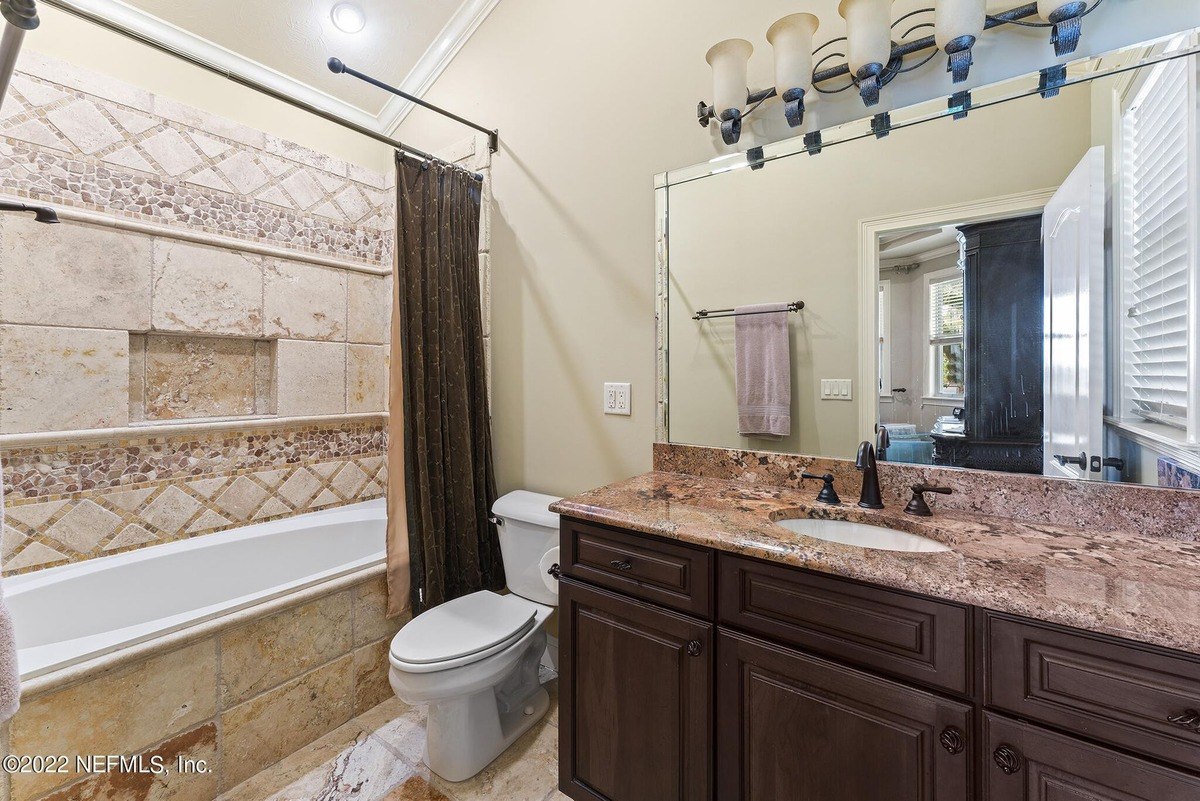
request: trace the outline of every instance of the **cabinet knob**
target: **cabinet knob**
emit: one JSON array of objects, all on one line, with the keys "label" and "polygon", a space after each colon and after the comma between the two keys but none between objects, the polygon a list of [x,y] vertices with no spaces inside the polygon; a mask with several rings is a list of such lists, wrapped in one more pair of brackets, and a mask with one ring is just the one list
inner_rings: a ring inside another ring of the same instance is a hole
[{"label": "cabinet knob", "polygon": [[962,731],[956,727],[952,726],[948,726],[942,732],[939,739],[940,743],[945,750],[953,755],[957,755],[961,753],[965,750],[965,737]]},{"label": "cabinet knob", "polygon": [[689,655],[694,657],[700,655],[703,649],[703,644],[698,640],[692,640],[687,643],[686,647],[686,651]]},{"label": "cabinet knob", "polygon": [[993,756],[994,761],[999,768],[1007,775],[1012,775],[1018,772],[1022,766],[1022,757],[1015,749],[1007,745],[1001,745],[994,751]]},{"label": "cabinet knob", "polygon": [[1176,726],[1187,729],[1200,734],[1200,712],[1195,709],[1189,708],[1178,714],[1169,716],[1166,721]]},{"label": "cabinet knob", "polygon": [[611,560],[610,565],[615,569],[621,571],[629,571],[632,567],[631,561],[626,560]]}]

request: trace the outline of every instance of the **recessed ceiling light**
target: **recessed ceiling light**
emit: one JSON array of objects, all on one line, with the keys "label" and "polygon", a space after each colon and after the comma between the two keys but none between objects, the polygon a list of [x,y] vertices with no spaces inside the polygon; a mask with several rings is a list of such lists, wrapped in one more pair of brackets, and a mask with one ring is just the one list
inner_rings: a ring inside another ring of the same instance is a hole
[{"label": "recessed ceiling light", "polygon": [[365,25],[365,14],[358,6],[351,3],[342,2],[334,6],[331,13],[331,19],[335,27],[345,33],[353,34],[361,31]]}]

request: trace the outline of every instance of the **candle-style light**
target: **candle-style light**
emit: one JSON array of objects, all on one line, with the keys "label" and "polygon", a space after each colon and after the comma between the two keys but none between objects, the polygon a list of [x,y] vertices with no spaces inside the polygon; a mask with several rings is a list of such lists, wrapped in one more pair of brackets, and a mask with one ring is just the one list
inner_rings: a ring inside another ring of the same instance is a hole
[{"label": "candle-style light", "polygon": [[966,80],[973,61],[973,47],[985,30],[986,12],[986,0],[938,0],[935,6],[935,42],[949,57],[948,70],[952,75],[953,82],[958,83]]},{"label": "candle-style light", "polygon": [[748,61],[754,50],[751,43],[743,39],[727,39],[711,47],[705,57],[713,72],[714,97],[713,110],[720,122],[723,141],[728,145],[735,144],[740,137],[742,116],[745,111],[748,94],[747,83]]},{"label": "candle-style light", "polygon": [[1068,2],[1061,0],[1038,0],[1037,5],[1038,14],[1043,20],[1053,24],[1051,40],[1055,49],[1056,56],[1062,56],[1075,52],[1080,41],[1082,29],[1082,16],[1088,9],[1089,3],[1082,0],[1072,0]]},{"label": "candle-style light", "polygon": [[860,95],[867,106],[878,104],[883,73],[891,57],[891,30],[890,11],[893,0],[841,0],[837,11],[846,20],[848,44],[848,64],[852,74],[859,84]]},{"label": "candle-style light", "polygon": [[775,87],[777,94],[784,103],[785,117],[790,127],[798,127],[803,124],[806,96],[812,89],[813,59],[813,38],[819,25],[818,17],[807,13],[795,13],[777,20],[767,31],[766,38],[773,48],[775,72]]}]

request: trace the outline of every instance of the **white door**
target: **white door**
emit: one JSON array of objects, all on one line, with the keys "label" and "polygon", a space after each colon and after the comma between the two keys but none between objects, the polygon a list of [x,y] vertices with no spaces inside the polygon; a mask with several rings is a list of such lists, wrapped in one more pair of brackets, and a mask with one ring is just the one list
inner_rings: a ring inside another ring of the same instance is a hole
[{"label": "white door", "polygon": [[1105,253],[1105,148],[1096,146],[1086,154],[1044,209],[1043,236],[1045,279],[1045,365],[1044,474],[1051,477],[1102,479],[1104,471],[1091,469],[1093,457],[1103,458],[1104,351]]}]

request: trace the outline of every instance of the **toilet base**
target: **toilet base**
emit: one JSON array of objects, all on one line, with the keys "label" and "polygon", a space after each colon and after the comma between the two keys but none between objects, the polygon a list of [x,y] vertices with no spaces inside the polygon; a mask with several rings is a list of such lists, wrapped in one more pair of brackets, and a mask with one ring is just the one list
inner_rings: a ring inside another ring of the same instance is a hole
[{"label": "toilet base", "polygon": [[477,774],[493,761],[544,716],[550,706],[549,696],[544,687],[540,687],[525,703],[507,712],[501,712],[493,689],[489,688],[468,697],[429,705],[424,760],[431,771],[450,782],[463,781]]}]

